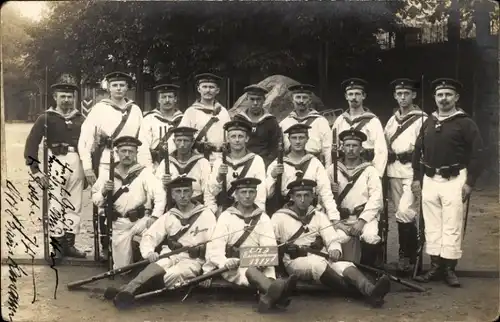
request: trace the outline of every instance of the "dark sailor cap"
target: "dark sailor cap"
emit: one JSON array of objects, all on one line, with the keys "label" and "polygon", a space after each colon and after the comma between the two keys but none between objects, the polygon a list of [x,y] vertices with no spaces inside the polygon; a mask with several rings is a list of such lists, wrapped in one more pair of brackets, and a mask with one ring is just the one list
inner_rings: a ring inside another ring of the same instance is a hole
[{"label": "dark sailor cap", "polygon": [[189,127],[182,126],[172,129],[172,132],[175,137],[184,136],[194,137],[194,135],[197,131],[197,129]]},{"label": "dark sailor cap", "polygon": [[360,142],[363,142],[367,140],[367,136],[362,132],[358,130],[352,128],[348,130],[346,130],[344,131],[339,134],[339,138],[341,141],[350,140],[356,140]]},{"label": "dark sailor cap", "polygon": [[312,94],[312,93],[315,88],[313,85],[305,84],[300,84],[296,85],[292,85],[288,87],[288,90],[292,92],[293,93],[303,93]]},{"label": "dark sailor cap", "polygon": [[287,189],[291,190],[288,192],[305,191],[313,191],[317,184],[314,180],[304,179],[300,176],[296,176],[299,178],[297,180],[293,181],[287,185]]},{"label": "dark sailor cap", "polygon": [[246,93],[258,95],[265,96],[268,92],[268,90],[258,85],[254,84],[255,85],[250,85],[245,87],[244,90]]},{"label": "dark sailor cap", "polygon": [[177,177],[170,182],[168,186],[171,188],[191,187],[192,187],[193,182],[196,182],[196,179],[189,177],[186,176],[186,174],[184,174]]},{"label": "dark sailor cap", "polygon": [[157,93],[161,93],[172,92],[177,93],[180,88],[179,86],[174,84],[162,83],[163,84],[159,84],[154,87],[153,86],[153,90],[159,92]]},{"label": "dark sailor cap", "polygon": [[406,89],[414,91],[415,90],[419,88],[419,84],[415,81],[411,79],[407,78],[399,78],[394,80],[389,84],[391,84],[394,90],[402,89]]},{"label": "dark sailor cap", "polygon": [[448,78],[438,78],[431,82],[431,87],[434,93],[435,91],[442,89],[451,89],[459,93],[462,88],[462,84],[458,81],[454,79]]},{"label": "dark sailor cap", "polygon": [[202,73],[195,76],[196,84],[198,85],[203,82],[208,82],[218,84],[222,79],[222,78],[214,74],[210,73]]},{"label": "dark sailor cap", "polygon": [[349,90],[356,89],[360,89],[364,91],[368,83],[364,80],[360,78],[350,78],[346,80],[344,80],[341,84],[341,85],[344,91],[345,92]]},{"label": "dark sailor cap", "polygon": [[259,184],[263,182],[259,179],[251,177],[244,177],[246,178],[237,179],[231,182],[231,186],[235,189],[240,189],[247,188],[256,189]]},{"label": "dark sailor cap", "polygon": [[241,130],[247,132],[247,133],[252,131],[252,125],[248,122],[240,120],[233,120],[224,124],[224,129],[229,132],[232,131],[237,130]]},{"label": "dark sailor cap", "polygon": [[107,82],[110,83],[114,81],[125,81],[129,84],[130,84],[134,81],[133,80],[132,76],[127,73],[118,71],[114,71],[114,72],[109,73],[106,75],[104,77]]},{"label": "dark sailor cap", "polygon": [[291,126],[286,130],[283,132],[289,134],[303,133],[307,134],[309,133],[308,131],[312,127],[306,124],[298,123]]},{"label": "dark sailor cap", "polygon": [[64,74],[60,76],[58,80],[55,84],[51,85],[51,89],[54,91],[74,92],[74,91],[78,90],[78,87],[76,83],[76,80],[72,75],[68,74]]},{"label": "dark sailor cap", "polygon": [[117,138],[113,143],[114,147],[119,148],[117,147],[127,146],[131,146],[138,147],[142,145],[142,142],[136,138],[132,136],[124,136]]}]

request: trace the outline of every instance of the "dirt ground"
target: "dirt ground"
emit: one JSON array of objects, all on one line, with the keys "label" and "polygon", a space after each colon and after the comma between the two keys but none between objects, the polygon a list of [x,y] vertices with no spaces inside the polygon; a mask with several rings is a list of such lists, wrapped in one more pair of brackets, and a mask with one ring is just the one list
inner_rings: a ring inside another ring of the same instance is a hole
[{"label": "dirt ground", "polygon": [[[45,265],[33,267],[23,266],[28,275],[20,278],[16,283],[21,305],[12,321],[227,321],[385,321],[389,320],[397,321],[493,321],[499,312],[499,279],[461,278],[463,288],[451,289],[441,283],[430,284],[428,293],[414,293],[393,283],[391,293],[387,296],[384,308],[376,310],[369,308],[361,302],[330,294],[304,294],[293,299],[292,306],[285,312],[269,315],[260,315],[255,312],[255,300],[251,293],[240,294],[229,290],[211,290],[210,294],[197,291],[184,302],[180,304],[181,293],[155,299],[125,312],[118,312],[111,304],[104,301],[102,293],[106,286],[120,283],[121,278],[100,281],[92,284],[84,291],[72,292],[66,291],[66,283],[103,272],[104,268],[90,267],[58,267],[59,283],[56,301],[53,296],[56,279],[54,270]],[[478,187],[471,200],[467,231],[464,242],[464,255],[457,269],[469,271],[479,270],[498,271],[499,263],[499,217],[498,188]],[[13,217],[5,211],[6,207],[4,190],[6,179],[10,180],[25,198],[28,194],[28,182],[29,176],[22,157],[25,139],[32,124],[6,124],[7,155],[7,177],[2,179],[2,210],[1,223],[2,259],[7,258],[9,249],[6,245],[6,225]],[[19,217],[27,236],[36,236],[39,246],[36,250],[36,258],[43,258],[42,227],[36,220],[32,223],[28,217],[30,205],[26,201],[19,203],[15,214]],[[92,233],[91,210],[88,190],[86,191],[81,234],[77,239],[77,246],[81,249],[88,251],[88,257],[92,258]],[[7,266],[2,266],[2,317],[8,318],[7,289],[10,283]],[[397,252],[395,222],[390,222],[389,261],[396,260]],[[20,232],[15,238],[19,245],[11,249],[13,258],[27,258],[20,240]],[[33,276],[36,284],[36,300],[32,305],[33,293]]]}]

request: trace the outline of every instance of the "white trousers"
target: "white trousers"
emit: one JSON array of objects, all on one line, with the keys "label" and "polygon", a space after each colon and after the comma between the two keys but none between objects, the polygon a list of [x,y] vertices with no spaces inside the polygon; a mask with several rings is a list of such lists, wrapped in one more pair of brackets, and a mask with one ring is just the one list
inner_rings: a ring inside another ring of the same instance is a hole
[{"label": "white trousers", "polygon": [[300,280],[309,281],[314,281],[319,282],[321,277],[326,269],[328,265],[338,274],[342,276],[345,269],[349,267],[354,267],[353,263],[346,261],[329,262],[325,258],[318,256],[314,254],[309,254],[304,257],[299,257],[290,261],[285,267],[288,274],[295,274]]},{"label": "white trousers", "polygon": [[[249,286],[249,284],[248,280],[245,275],[248,268],[237,268],[237,269],[226,272],[222,274],[222,277],[226,280],[237,285],[248,286]],[[269,278],[276,279],[275,268],[272,266],[268,266],[270,267],[265,267],[263,271],[262,271],[265,276]]]},{"label": "white trousers", "polygon": [[[362,232],[359,238],[369,244],[374,244],[372,245],[378,244],[381,240],[380,236],[378,234],[378,228],[379,222],[377,218],[376,218],[365,224],[362,230]],[[353,237],[351,236],[347,236],[347,238],[343,238],[341,242],[342,244],[345,243],[349,242]]]},{"label": "white trousers", "polygon": [[60,155],[53,159],[52,154],[49,149],[48,158],[48,170],[50,174],[50,185],[55,188],[52,190],[48,190],[49,235],[53,237],[62,237],[66,233],[79,234],[80,230],[80,214],[82,206],[82,201],[84,182],[84,175],[81,161],[77,152],[70,152],[66,155]]},{"label": "white trousers", "polygon": [[466,180],[467,174],[465,169],[462,169],[457,177],[446,179],[442,178],[440,175],[436,175],[432,178],[424,175],[422,191],[422,207],[425,225],[426,253],[430,255],[439,256],[446,259],[459,259],[462,255],[461,242],[462,244],[462,233],[464,214],[464,208],[461,192]]},{"label": "white trousers", "polygon": [[389,200],[391,207],[395,213],[396,221],[399,223],[410,223],[414,222],[417,217],[418,205],[418,199],[416,198],[411,190],[412,178],[389,178]]},{"label": "white trousers", "polygon": [[[171,257],[158,260],[156,263],[164,269],[165,269],[165,274],[163,279],[166,287],[169,289],[173,289],[177,283],[180,283],[198,276],[202,273],[202,264],[201,260],[189,258],[189,257],[186,253],[178,255],[175,255]],[[168,252],[167,250],[161,252],[161,254]]]},{"label": "white trousers", "polygon": [[113,268],[116,269],[131,264],[133,259],[132,246],[132,240],[135,235],[141,235],[147,229],[146,225],[149,217],[146,216],[132,223],[128,218],[119,218],[113,222],[112,242]]}]

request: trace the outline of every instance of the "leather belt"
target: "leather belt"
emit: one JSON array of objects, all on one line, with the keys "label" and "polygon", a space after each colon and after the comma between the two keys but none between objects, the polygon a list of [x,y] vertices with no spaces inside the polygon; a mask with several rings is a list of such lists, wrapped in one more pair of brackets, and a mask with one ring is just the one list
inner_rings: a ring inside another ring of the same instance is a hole
[{"label": "leather belt", "polygon": [[465,168],[465,166],[460,164],[456,164],[448,166],[444,166],[436,168],[432,167],[429,166],[424,164],[424,168],[425,175],[431,178],[435,176],[435,175],[439,175],[445,179],[449,179],[453,177],[457,177],[459,175],[460,171],[461,170]]}]

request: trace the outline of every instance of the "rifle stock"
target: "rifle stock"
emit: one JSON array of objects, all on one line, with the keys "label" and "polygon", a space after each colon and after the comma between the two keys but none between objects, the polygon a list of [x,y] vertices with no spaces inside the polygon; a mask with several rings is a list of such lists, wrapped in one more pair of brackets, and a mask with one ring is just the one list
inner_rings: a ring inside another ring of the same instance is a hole
[{"label": "rifle stock", "polygon": [[[163,144],[163,150],[162,148],[164,160],[164,170],[166,175],[169,175],[170,173],[169,151],[168,142],[166,139],[167,135],[167,128],[165,125],[164,128],[160,127],[160,140],[159,144]],[[167,201],[166,208],[167,210],[171,208],[173,205],[172,197],[170,188],[168,187],[167,186],[166,192],[167,196],[166,201]]]},{"label": "rifle stock", "polygon": [[[108,269],[111,270],[113,269],[113,258],[112,245],[112,241],[113,227],[112,229],[113,221],[113,191],[108,191],[106,208],[107,230],[108,240],[109,238],[108,247],[109,258],[108,261]],[[108,143],[110,151],[109,177],[109,181],[114,181],[114,152],[112,138],[108,138]]]},{"label": "rifle stock", "polygon": [[[333,179],[335,184],[339,183],[338,182],[338,151],[337,134],[337,130],[335,127],[333,130],[332,155],[333,171]],[[335,195],[334,196],[335,200],[338,200],[338,192],[333,194]],[[340,208],[340,205],[336,205],[339,206]]]}]

